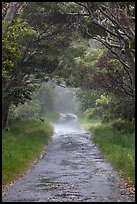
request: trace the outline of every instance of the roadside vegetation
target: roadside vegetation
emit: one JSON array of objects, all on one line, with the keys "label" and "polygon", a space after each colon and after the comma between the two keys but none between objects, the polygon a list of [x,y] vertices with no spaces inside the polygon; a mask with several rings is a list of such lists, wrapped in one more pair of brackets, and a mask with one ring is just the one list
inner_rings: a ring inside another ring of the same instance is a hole
[{"label": "roadside vegetation", "polygon": [[[7,169],[14,164],[13,160],[8,163],[9,158],[16,156],[16,160],[21,161],[15,163],[23,163],[19,154],[26,146],[27,152],[30,147],[29,141],[17,148],[17,154],[9,152],[9,150],[15,151],[19,140],[23,142],[30,138],[34,149],[40,145],[33,138],[36,134],[39,139],[48,121],[54,122],[57,118],[56,112],[63,112],[62,109],[66,111],[75,113],[75,102],[72,106],[72,100],[74,93],[67,96],[68,90],[65,89],[62,99],[57,92],[56,85],[63,87],[70,87],[75,89],[80,103],[80,108],[79,112],[83,112],[83,117],[89,119],[83,124],[92,131],[94,140],[105,154],[107,158],[113,162],[118,169],[120,169],[134,181],[134,142],[135,100],[135,2],[32,2],[2,2],[2,113],[3,145],[2,150],[4,159],[7,163]],[[36,121],[28,124],[22,121],[42,118],[37,123],[40,128],[35,127]],[[65,110],[71,103],[72,111]],[[3,171],[3,177],[11,177]],[[6,132],[4,131],[10,127],[10,131]],[[94,118],[97,122],[90,122]]]},{"label": "roadside vegetation", "polygon": [[3,131],[2,138],[2,185],[4,186],[17,179],[30,168],[31,164],[42,154],[43,149],[48,142],[53,132],[52,126],[47,122],[43,123],[41,121],[35,120],[24,120],[20,121],[17,121],[10,126],[8,131]]},{"label": "roadside vegetation", "polygon": [[97,145],[105,156],[106,159],[113,164],[114,167],[120,171],[125,178],[126,179],[133,184],[135,184],[135,137],[134,133],[133,124],[131,123],[130,125],[125,122],[125,125],[123,129],[121,125],[121,129],[117,129],[116,125],[116,123],[118,127],[118,122],[112,123],[114,124],[108,123],[101,123],[100,120],[99,120],[80,119],[80,121],[84,128],[88,130],[92,133],[93,140]]},{"label": "roadside vegetation", "polygon": [[[42,155],[43,149],[47,144],[49,140],[53,134],[53,129],[52,124],[58,120],[60,111],[63,111],[63,107],[67,111],[67,97],[71,97],[72,101],[72,105],[74,103],[71,91],[66,96],[65,90],[58,91],[58,88],[50,84],[43,83],[41,87],[31,95],[32,100],[27,100],[22,104],[18,104],[18,106],[12,105],[9,111],[8,119],[6,128],[3,128],[2,135],[2,182],[3,188],[15,181],[22,175],[28,171],[33,163]],[[59,107],[60,101],[61,103],[64,96],[64,92],[66,97],[66,103],[64,99],[61,107]],[[71,105],[73,108],[75,106]],[[71,104],[69,101],[69,105]]]}]

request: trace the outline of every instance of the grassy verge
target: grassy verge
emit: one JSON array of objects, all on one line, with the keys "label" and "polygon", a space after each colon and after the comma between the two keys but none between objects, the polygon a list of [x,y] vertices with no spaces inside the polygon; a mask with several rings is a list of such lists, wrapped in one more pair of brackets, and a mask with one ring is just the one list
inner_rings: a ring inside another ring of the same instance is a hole
[{"label": "grassy verge", "polygon": [[43,123],[39,121],[33,120],[26,120],[22,121],[18,121],[10,126],[10,131],[7,132],[3,131],[2,136],[2,184],[3,186],[15,180],[25,172],[29,169],[30,165],[40,156],[44,147],[48,142],[49,139],[52,134],[53,131],[51,126],[47,123]]},{"label": "grassy verge", "polygon": [[100,149],[105,156],[107,160],[111,162],[118,170],[120,170],[123,175],[134,184],[135,182],[135,136],[134,134],[124,133],[120,131],[114,131],[111,125],[109,124],[103,124],[99,121],[90,121],[85,119],[81,119],[80,121],[84,128],[88,130],[93,134],[93,138],[94,142],[98,145]]}]

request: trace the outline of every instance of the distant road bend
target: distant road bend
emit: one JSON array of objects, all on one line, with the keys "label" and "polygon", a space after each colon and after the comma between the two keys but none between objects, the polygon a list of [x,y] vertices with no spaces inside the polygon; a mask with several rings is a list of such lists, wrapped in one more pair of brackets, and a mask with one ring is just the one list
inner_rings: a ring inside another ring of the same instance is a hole
[{"label": "distant road bend", "polygon": [[45,151],[44,155],[31,169],[24,177],[20,179],[14,184],[9,188],[6,189],[2,198],[2,202],[135,202],[134,197],[128,194],[127,190],[124,185],[124,181],[117,171],[105,160],[103,156],[93,142],[90,133],[84,131],[79,124],[76,116],[72,114],[62,114],[60,118],[54,125],[54,134],[52,139],[49,143]]}]

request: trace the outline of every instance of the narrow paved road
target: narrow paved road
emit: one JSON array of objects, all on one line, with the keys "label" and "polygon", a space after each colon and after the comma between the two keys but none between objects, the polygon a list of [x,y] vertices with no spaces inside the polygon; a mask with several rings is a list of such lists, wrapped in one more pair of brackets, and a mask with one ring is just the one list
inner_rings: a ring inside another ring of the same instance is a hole
[{"label": "narrow paved road", "polygon": [[74,115],[70,116],[62,115],[61,119],[57,122],[54,126],[55,133],[52,139],[49,143],[47,147],[44,155],[32,168],[27,175],[17,181],[14,185],[9,188],[5,190],[3,197],[3,202],[81,202],[134,202],[134,197],[128,194],[127,190],[124,186],[124,182],[116,170],[105,160],[103,156],[93,142],[92,142],[90,134],[85,132],[79,125],[77,119]]}]

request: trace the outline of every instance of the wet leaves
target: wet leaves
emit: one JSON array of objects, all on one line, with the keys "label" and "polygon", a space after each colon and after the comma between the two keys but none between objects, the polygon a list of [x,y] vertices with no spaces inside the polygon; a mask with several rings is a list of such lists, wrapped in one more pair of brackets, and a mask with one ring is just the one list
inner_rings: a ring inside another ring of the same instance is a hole
[{"label": "wet leaves", "polygon": [[135,192],[135,187],[132,185],[128,183],[125,183],[125,185],[127,188],[129,192],[134,194]]},{"label": "wet leaves", "polygon": [[2,186],[3,191],[7,188],[11,187],[16,181],[16,180],[11,181],[13,182],[7,183],[7,184]]},{"label": "wet leaves", "polygon": [[135,187],[131,182],[129,178],[128,178],[125,183],[125,187],[126,187],[129,193],[135,194]]}]

